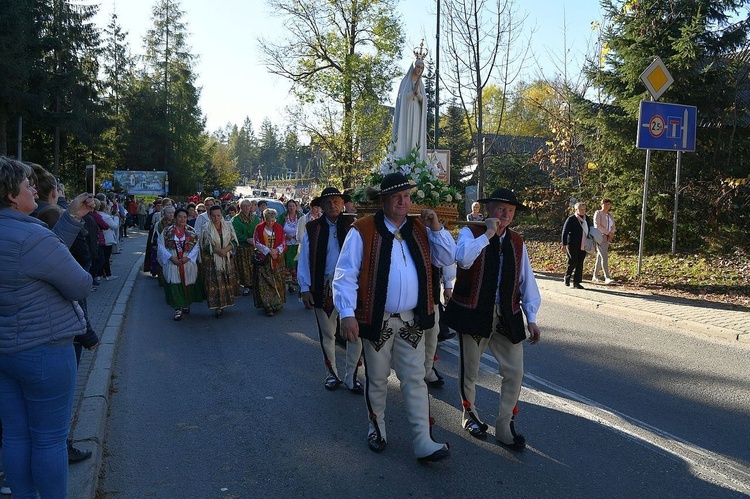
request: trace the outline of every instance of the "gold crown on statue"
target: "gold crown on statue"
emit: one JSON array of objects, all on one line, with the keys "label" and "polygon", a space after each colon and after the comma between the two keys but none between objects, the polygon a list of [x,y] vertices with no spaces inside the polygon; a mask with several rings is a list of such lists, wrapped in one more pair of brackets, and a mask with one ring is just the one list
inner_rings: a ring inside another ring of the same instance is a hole
[{"label": "gold crown on statue", "polygon": [[422,40],[419,47],[415,47],[413,50],[413,53],[416,58],[423,61],[429,53],[428,49],[424,46],[424,40]]}]

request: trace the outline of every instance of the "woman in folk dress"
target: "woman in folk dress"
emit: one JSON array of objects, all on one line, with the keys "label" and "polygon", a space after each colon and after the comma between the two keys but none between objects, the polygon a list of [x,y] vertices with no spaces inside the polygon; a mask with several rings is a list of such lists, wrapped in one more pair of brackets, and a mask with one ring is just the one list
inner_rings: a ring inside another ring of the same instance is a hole
[{"label": "woman in folk dress", "polygon": [[188,212],[182,208],[176,209],[175,224],[164,229],[158,242],[158,250],[159,262],[162,266],[162,273],[165,284],[164,289],[167,303],[175,309],[174,320],[178,321],[182,319],[183,314],[190,314],[190,303],[204,301],[201,286],[197,284],[198,272],[197,261],[200,249],[196,232],[188,223]]},{"label": "woman in folk dress", "polygon": [[204,224],[201,237],[202,263],[204,290],[209,309],[215,309],[215,318],[223,316],[223,309],[234,305],[235,297],[240,295],[238,280],[231,257],[238,245],[237,237],[231,223],[224,220],[220,205],[215,205],[210,208],[210,221]]}]

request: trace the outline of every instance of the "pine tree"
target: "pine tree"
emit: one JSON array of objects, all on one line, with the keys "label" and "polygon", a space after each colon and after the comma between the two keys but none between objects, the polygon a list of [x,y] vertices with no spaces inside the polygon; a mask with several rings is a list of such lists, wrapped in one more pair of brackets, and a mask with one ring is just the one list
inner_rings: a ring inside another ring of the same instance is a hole
[{"label": "pine tree", "polygon": [[[154,124],[157,137],[158,150],[152,152],[156,162],[151,167],[168,170],[174,191],[180,193],[194,192],[201,177],[206,163],[205,139],[202,135],[205,123],[199,105],[199,90],[195,84],[196,77],[193,71],[194,58],[187,44],[187,26],[182,20],[184,13],[176,0],[159,0],[152,10],[153,27],[148,30],[145,41],[146,51],[144,59],[146,66],[143,82],[155,93],[157,104]],[[131,143],[131,148],[137,144]]]},{"label": "pine tree", "polygon": [[[638,107],[641,100],[648,100],[648,94],[638,75],[659,55],[676,81],[663,95],[660,101],[697,106],[699,119],[697,152],[683,154],[682,175],[685,187],[680,204],[680,240],[683,245],[697,245],[708,236],[717,236],[722,222],[729,214],[713,203],[721,196],[722,181],[727,177],[747,173],[747,154],[750,144],[750,131],[741,121],[747,117],[737,110],[747,107],[747,64],[739,51],[746,47],[750,22],[746,17],[735,21],[732,16],[750,3],[746,0],[691,0],[676,2],[665,0],[648,0],[616,2],[608,0],[602,3],[607,21],[601,35],[602,55],[588,65],[587,74],[591,82],[599,88],[604,102],[594,103],[579,100],[575,109],[579,120],[589,128],[585,145],[596,168],[590,171],[581,194],[594,198],[606,195],[618,206],[619,235],[633,241],[638,239],[645,152],[635,149]],[[651,178],[649,189],[646,247],[666,248],[670,243],[675,161],[675,153],[654,151],[651,156]]]}]

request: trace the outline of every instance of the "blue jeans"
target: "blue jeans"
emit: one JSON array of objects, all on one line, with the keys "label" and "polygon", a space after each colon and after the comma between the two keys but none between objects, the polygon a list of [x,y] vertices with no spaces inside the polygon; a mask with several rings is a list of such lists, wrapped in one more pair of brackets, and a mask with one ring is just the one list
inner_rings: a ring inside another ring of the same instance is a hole
[{"label": "blue jeans", "polygon": [[12,354],[0,354],[0,418],[3,422],[2,449],[3,467],[14,498],[37,498],[37,493],[43,498],[67,498],[68,462],[66,439],[68,435],[76,384],[76,363],[72,340],[63,344],[46,344]]}]

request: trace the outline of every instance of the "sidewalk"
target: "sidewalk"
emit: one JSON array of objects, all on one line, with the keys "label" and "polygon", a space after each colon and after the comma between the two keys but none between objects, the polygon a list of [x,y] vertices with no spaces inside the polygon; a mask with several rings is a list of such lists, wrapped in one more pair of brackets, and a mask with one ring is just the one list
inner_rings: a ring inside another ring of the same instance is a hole
[{"label": "sidewalk", "polygon": [[630,319],[645,323],[678,331],[702,334],[743,343],[750,344],[750,311],[728,305],[697,299],[689,299],[653,294],[647,291],[632,290],[620,285],[605,285],[582,281],[583,290],[566,287],[561,278],[537,275],[537,282],[544,299],[563,301],[599,311],[606,314],[626,316]]},{"label": "sidewalk", "polygon": [[90,294],[87,300],[90,320],[100,339],[100,346],[91,353],[84,349],[79,366],[72,427],[70,435],[76,447],[94,452],[92,458],[70,466],[68,496],[75,499],[94,498],[98,484],[109,403],[109,390],[118,337],[121,331],[128,301],[136,278],[142,267],[146,241],[146,231],[128,229],[128,236],[120,246],[121,253],[111,255],[111,268],[113,275],[119,276],[117,280],[107,281],[103,280],[97,291]]},{"label": "sidewalk", "polygon": [[[93,352],[84,351],[78,371],[78,382],[71,435],[76,446],[93,451],[92,459],[70,466],[69,497],[77,499],[94,499],[98,485],[109,404],[109,390],[118,337],[121,332],[127,305],[135,281],[142,267],[146,232],[134,230],[121,246],[122,254],[112,256],[112,271],[120,279],[102,282],[98,291],[89,296],[90,319],[101,340],[101,345]],[[711,302],[675,298],[626,289],[622,286],[606,286],[583,283],[586,289],[580,290],[564,286],[562,279],[536,275],[543,299],[563,302],[618,316],[626,315],[630,319],[683,333],[703,334],[734,343],[750,344],[750,312]]]}]

